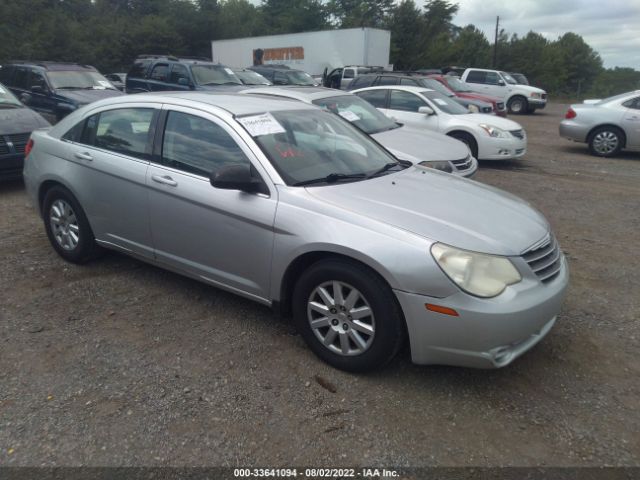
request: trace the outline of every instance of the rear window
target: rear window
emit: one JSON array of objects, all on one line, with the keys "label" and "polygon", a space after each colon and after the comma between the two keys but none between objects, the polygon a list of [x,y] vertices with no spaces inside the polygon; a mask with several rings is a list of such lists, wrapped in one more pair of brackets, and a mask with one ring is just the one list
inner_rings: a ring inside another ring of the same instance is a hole
[{"label": "rear window", "polygon": [[151,60],[137,60],[134,64],[126,76],[139,78],[143,78],[146,71],[148,67],[151,64]]}]

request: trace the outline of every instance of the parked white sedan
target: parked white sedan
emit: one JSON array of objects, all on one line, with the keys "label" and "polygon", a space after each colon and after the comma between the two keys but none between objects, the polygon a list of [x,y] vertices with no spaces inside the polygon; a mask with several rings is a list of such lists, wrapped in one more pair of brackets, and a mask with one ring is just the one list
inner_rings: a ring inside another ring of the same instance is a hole
[{"label": "parked white sedan", "polygon": [[388,86],[372,87],[351,91],[372,104],[384,113],[398,122],[419,128],[424,128],[446,134],[462,141],[468,145],[474,157],[480,160],[504,160],[522,157],[526,152],[526,134],[522,126],[514,121],[490,115],[470,113],[458,103],[436,91],[420,87],[418,86]]}]

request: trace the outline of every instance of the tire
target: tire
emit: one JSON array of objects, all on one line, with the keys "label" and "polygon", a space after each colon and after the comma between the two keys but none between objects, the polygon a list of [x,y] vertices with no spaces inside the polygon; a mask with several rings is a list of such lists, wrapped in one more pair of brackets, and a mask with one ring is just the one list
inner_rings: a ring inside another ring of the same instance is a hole
[{"label": "tire", "polygon": [[588,140],[589,149],[592,155],[603,157],[611,157],[617,155],[621,150],[624,143],[624,133],[619,129],[612,126],[604,126],[596,129],[589,135]]},{"label": "tire", "polygon": [[516,95],[509,99],[507,105],[509,113],[516,114],[524,114],[528,109],[528,104],[527,99],[519,95]]},{"label": "tire", "polygon": [[85,214],[79,203],[70,191],[61,186],[54,186],[46,192],[43,203],[43,216],[46,233],[54,249],[61,257],[70,262],[78,264],[83,264],[99,256],[102,250],[95,242],[95,238]]},{"label": "tire", "polygon": [[331,259],[317,262],[308,268],[298,280],[293,295],[293,314],[298,330],[312,351],[325,362],[338,369],[353,372],[363,372],[378,369],[385,365],[396,355],[404,340],[405,330],[404,318],[393,292],[384,280],[366,266],[346,260]]},{"label": "tire", "polygon": [[474,158],[478,159],[478,147],[477,143],[475,139],[471,134],[464,132],[453,132],[448,135],[466,144],[469,148]]}]

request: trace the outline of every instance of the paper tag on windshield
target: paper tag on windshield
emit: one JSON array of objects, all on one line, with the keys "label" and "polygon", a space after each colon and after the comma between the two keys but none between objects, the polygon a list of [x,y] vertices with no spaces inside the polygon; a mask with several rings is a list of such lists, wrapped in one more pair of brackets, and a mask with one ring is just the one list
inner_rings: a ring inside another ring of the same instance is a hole
[{"label": "paper tag on windshield", "polygon": [[98,82],[100,85],[101,86],[107,88],[111,87],[111,83],[107,81],[102,80],[98,80]]},{"label": "paper tag on windshield", "polygon": [[235,73],[229,68],[224,68],[225,71],[229,74],[233,75]]},{"label": "paper tag on windshield", "polygon": [[360,121],[360,117],[355,113],[349,110],[341,110],[340,112],[339,110],[339,115],[344,118],[350,122]]},{"label": "paper tag on windshield", "polygon": [[446,106],[447,104],[444,100],[436,98],[436,99],[433,100],[438,104],[442,106]]},{"label": "paper tag on windshield", "polygon": [[285,130],[279,122],[269,113],[259,115],[255,115],[246,117],[238,118],[238,122],[242,124],[252,136],[256,137],[258,136],[285,133]]}]

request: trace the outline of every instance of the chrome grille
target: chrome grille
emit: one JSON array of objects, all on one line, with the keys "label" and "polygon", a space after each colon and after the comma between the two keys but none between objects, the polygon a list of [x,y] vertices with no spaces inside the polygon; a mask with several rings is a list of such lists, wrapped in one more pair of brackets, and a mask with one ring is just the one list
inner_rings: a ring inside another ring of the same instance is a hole
[{"label": "chrome grille", "polygon": [[513,136],[517,138],[522,139],[524,138],[524,130],[520,129],[516,130],[511,130],[510,132]]},{"label": "chrome grille", "polygon": [[540,281],[544,283],[551,281],[560,271],[561,266],[562,256],[559,246],[554,236],[550,234],[543,242],[536,245],[522,255],[523,259],[526,261]]},{"label": "chrome grille", "polygon": [[459,171],[464,171],[472,167],[472,158],[470,155],[463,159],[450,161]]},{"label": "chrome grille", "polygon": [[13,143],[16,153],[25,153],[25,148],[30,136],[30,133],[24,133],[22,134],[16,134],[7,136],[10,142]]}]

